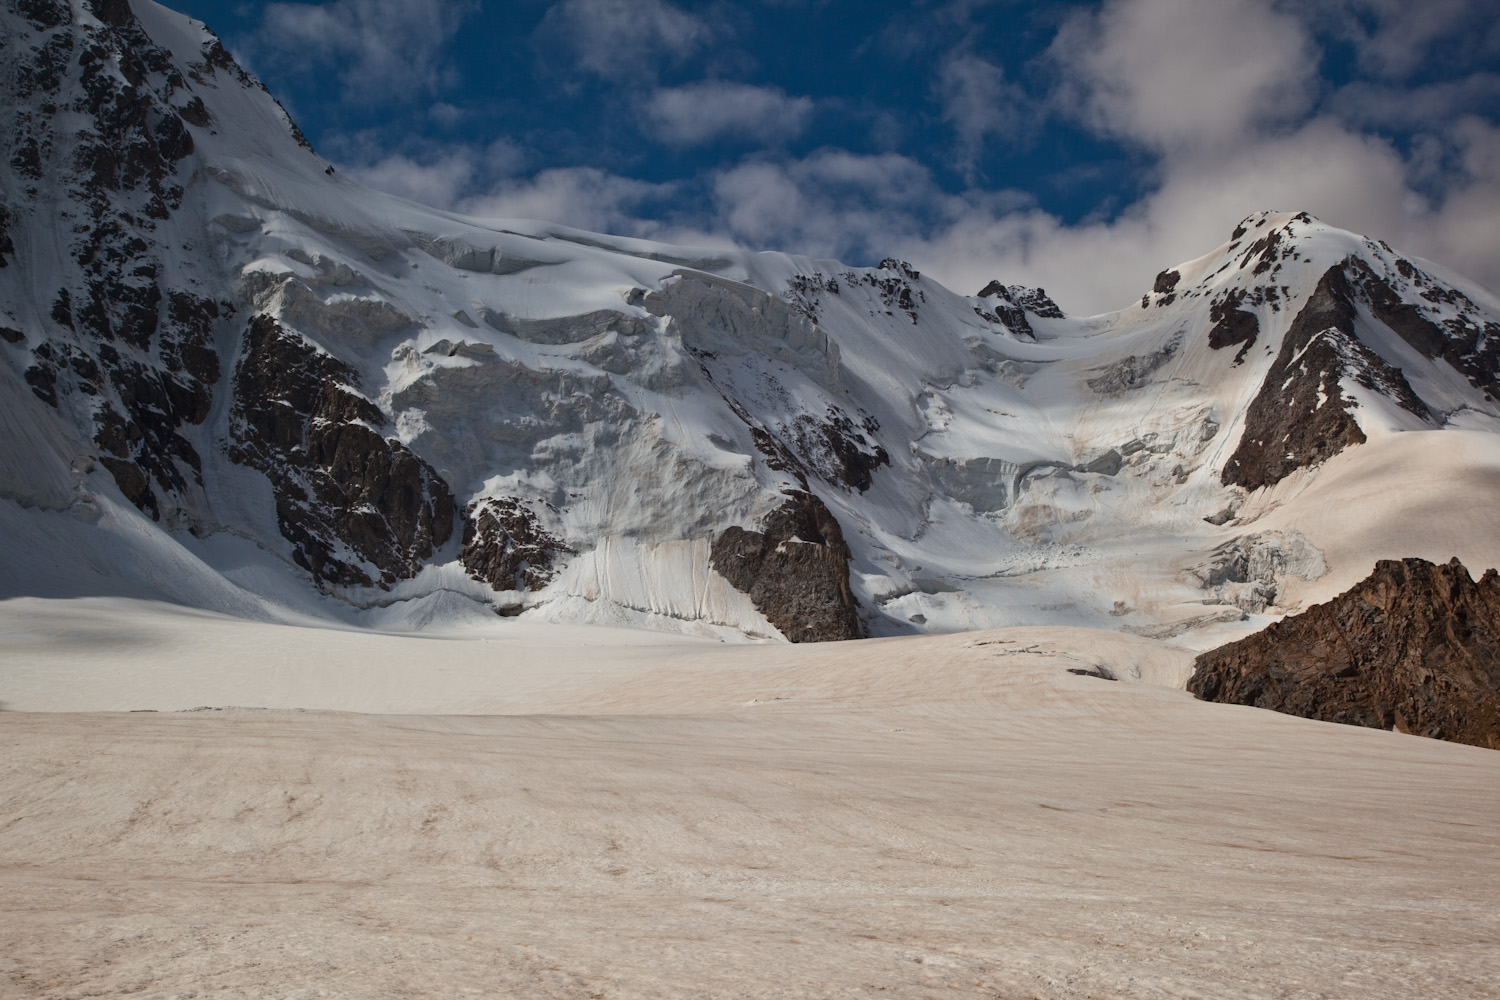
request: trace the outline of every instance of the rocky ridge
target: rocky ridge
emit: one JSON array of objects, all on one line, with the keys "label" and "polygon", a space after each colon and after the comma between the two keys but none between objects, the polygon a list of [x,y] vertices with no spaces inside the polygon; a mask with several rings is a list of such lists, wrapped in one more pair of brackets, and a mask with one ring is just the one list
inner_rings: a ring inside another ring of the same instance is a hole
[{"label": "rocky ridge", "polygon": [[1387,729],[1500,750],[1500,574],[1489,568],[1476,583],[1457,558],[1444,565],[1410,558],[1378,561],[1372,575],[1338,598],[1268,626],[1264,631],[1199,655],[1187,689],[1203,700],[1260,707],[1317,720]]}]

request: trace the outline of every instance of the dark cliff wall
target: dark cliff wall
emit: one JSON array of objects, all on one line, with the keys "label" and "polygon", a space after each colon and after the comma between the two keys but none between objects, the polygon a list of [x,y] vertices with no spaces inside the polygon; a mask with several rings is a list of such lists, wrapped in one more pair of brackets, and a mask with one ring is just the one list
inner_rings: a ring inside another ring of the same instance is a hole
[{"label": "dark cliff wall", "polygon": [[1500,575],[1490,568],[1476,584],[1457,558],[1444,566],[1411,558],[1378,562],[1372,575],[1344,594],[1246,638],[1200,655],[1187,689],[1204,700],[1256,706],[1312,719],[1390,729],[1500,750]]},{"label": "dark cliff wall", "polygon": [[1252,490],[1275,484],[1295,470],[1320,463],[1367,439],[1353,417],[1354,401],[1344,396],[1341,383],[1346,377],[1384,394],[1425,420],[1428,411],[1401,373],[1364,345],[1355,334],[1355,297],[1341,264],[1327,271],[1289,328],[1277,357],[1247,411],[1241,441],[1221,472],[1222,483]]},{"label": "dark cliff wall", "polygon": [[815,494],[788,489],[787,500],[767,517],[761,532],[730,527],[715,538],[711,552],[711,565],[735,587],[749,595],[756,608],[792,642],[824,641],[861,638],[864,634],[857,603],[849,586],[849,550],[837,520]]},{"label": "dark cliff wall", "polygon": [[335,358],[319,351],[266,315],[253,317],[234,376],[233,439],[227,451],[232,460],[263,471],[273,487],[280,530],[294,545],[293,558],[320,583],[356,586],[388,585],[412,575],[452,534],[456,508],[448,486],[432,468],[395,438],[384,436],[385,414],[358,391],[357,373]]}]

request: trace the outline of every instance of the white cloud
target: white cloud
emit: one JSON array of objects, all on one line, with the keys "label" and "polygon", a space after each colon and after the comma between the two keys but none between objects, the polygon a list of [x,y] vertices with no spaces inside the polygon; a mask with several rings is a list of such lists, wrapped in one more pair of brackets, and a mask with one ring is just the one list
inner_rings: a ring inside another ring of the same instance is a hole
[{"label": "white cloud", "polygon": [[956,289],[972,292],[992,277],[1046,287],[1068,312],[1093,313],[1127,305],[1147,288],[1156,271],[1202,255],[1227,240],[1235,221],[1261,210],[1307,211],[1326,223],[1386,241],[1398,250],[1444,263],[1491,288],[1500,289],[1500,264],[1493,235],[1500,230],[1500,128],[1477,118],[1462,119],[1448,130],[1444,143],[1459,159],[1458,170],[1442,170],[1441,189],[1432,197],[1413,187],[1414,180],[1432,180],[1421,145],[1408,156],[1380,137],[1356,133],[1331,116],[1319,116],[1295,130],[1247,136],[1241,142],[1167,156],[1161,163],[1159,186],[1114,220],[1067,225],[1043,211],[973,212],[896,247],[902,255]]},{"label": "white cloud", "polygon": [[1006,81],[1001,67],[970,53],[954,52],[942,61],[934,87],[934,95],[942,106],[942,118],[953,126],[959,138],[960,167],[972,175],[986,138],[991,135],[1016,135],[1025,123],[1027,99],[1022,88]]},{"label": "white cloud", "polygon": [[748,161],[717,174],[713,182],[716,228],[741,243],[763,249],[781,249],[815,256],[869,259],[891,254],[898,245],[918,239],[930,217],[948,218],[965,209],[965,200],[941,192],[924,165],[898,154],[862,155],[828,148],[801,159]]},{"label": "white cloud", "polygon": [[500,139],[485,147],[463,144],[424,149],[421,155],[386,152],[377,134],[366,132],[351,134],[334,134],[328,137],[327,145],[341,172],[363,184],[422,204],[447,210],[458,210],[460,205],[475,197],[477,191],[489,190],[501,181],[515,176],[523,167],[526,159],[521,150],[508,140]]},{"label": "white cloud", "polygon": [[443,51],[464,18],[478,7],[472,0],[332,0],[324,4],[272,3],[265,7],[257,48],[275,61],[287,62],[312,60],[336,62],[345,100],[364,103],[390,99],[409,99],[453,82]]},{"label": "white cloud", "polygon": [[[1329,112],[1311,116],[1318,56],[1305,24],[1264,0],[1208,4],[1185,0],[1109,0],[1100,11],[1073,15],[1050,51],[1064,76],[1057,104],[1101,135],[1157,151],[1153,190],[1113,219],[1069,224],[1035,208],[1016,208],[969,191],[964,212],[946,209],[925,227],[898,210],[881,219],[857,218],[843,228],[860,240],[883,228],[894,251],[958,290],[972,291],[993,277],[1045,286],[1069,311],[1094,312],[1127,305],[1161,268],[1199,256],[1225,241],[1237,220],[1265,208],[1309,212],[1331,224],[1382,239],[1407,252],[1443,261],[1493,287],[1500,287],[1493,233],[1500,231],[1500,129],[1476,117],[1454,122],[1455,110],[1493,87],[1488,75],[1405,93],[1400,104],[1381,104],[1388,93],[1369,86],[1347,88],[1329,101]],[[1433,116],[1429,129],[1406,153],[1351,124],[1416,124],[1423,114]],[[1385,0],[1350,0],[1346,7],[1379,8],[1393,25],[1404,20]],[[840,213],[833,209],[823,221],[837,228]],[[796,170],[782,170],[782,181],[798,176]],[[1378,30],[1368,43],[1378,53]]]},{"label": "white cloud", "polygon": [[664,0],[562,0],[549,9],[537,31],[540,38],[568,49],[580,69],[612,81],[643,77],[653,78],[662,63],[676,63],[697,51],[714,38],[715,32],[707,22]]},{"label": "white cloud", "polygon": [[344,172],[362,184],[426,205],[443,208],[451,207],[471,184],[475,174],[474,160],[469,150],[454,150],[427,162],[419,162],[403,154],[390,155],[368,165],[345,165]]},{"label": "white cloud", "polygon": [[1159,188],[1113,221],[1066,226],[1053,216],[1036,211],[997,216],[973,215],[906,250],[915,263],[970,292],[992,277],[1045,286],[1066,310],[1089,313],[1125,306],[1145,290],[1158,270],[1200,256],[1227,240],[1235,221],[1260,210],[1309,211],[1324,221],[1386,240],[1420,255],[1438,227],[1429,206],[1406,185],[1404,163],[1395,150],[1379,140],[1352,134],[1329,119],[1316,120],[1294,133],[1230,152],[1172,161]]},{"label": "white cloud", "polygon": [[440,126],[446,128],[452,128],[462,121],[466,114],[465,110],[447,102],[438,101],[432,104],[428,110],[429,117]]},{"label": "white cloud", "polygon": [[655,90],[647,102],[645,111],[655,137],[675,145],[695,145],[728,136],[771,142],[792,138],[804,131],[814,109],[813,102],[805,97],[790,97],[778,87],[761,87],[723,81],[706,81],[685,86]]},{"label": "white cloud", "polygon": [[[867,156],[828,147],[800,159],[758,152],[735,164],[675,183],[651,183],[586,166],[518,176],[522,161],[511,146],[390,157],[372,144],[349,158],[367,166],[349,171],[377,186],[446,208],[494,217],[540,218],[591,230],[672,241],[781,250],[869,263],[888,255],[904,257],[956,290],[973,292],[991,278],[1045,286],[1069,312],[1086,313],[1121,307],[1139,298],[1157,271],[1214,249],[1242,217],[1266,209],[1310,212],[1325,222],[1385,240],[1404,252],[1429,257],[1500,289],[1494,233],[1500,232],[1500,128],[1483,119],[1455,117],[1465,103],[1494,93],[1493,74],[1398,93],[1363,84],[1330,95],[1315,113],[1317,57],[1305,25],[1263,0],[1204,5],[1178,0],[1109,0],[1100,11],[1073,17],[1051,52],[1064,77],[1060,105],[1098,133],[1156,151],[1152,190],[1115,218],[1068,223],[1039,209],[1028,195],[1007,191],[945,191],[922,161],[894,153]],[[795,122],[803,105],[779,91],[728,83],[651,92],[643,102],[647,119],[678,143],[705,141],[735,128],[752,137],[778,114]],[[976,143],[1008,127],[1009,85],[997,67],[959,49],[939,67],[934,92],[961,141]],[[645,22],[621,42],[622,53],[678,24],[677,47],[653,58],[678,58],[704,44],[677,9],[647,0]],[[1435,118],[1415,142],[1398,146],[1360,129],[1383,123],[1416,123],[1428,113]],[[604,0],[565,0],[568,17]],[[601,74],[618,70],[619,62],[593,68]]]},{"label": "white cloud", "polygon": [[508,179],[499,182],[488,191],[459,201],[455,207],[465,214],[488,218],[522,218],[543,220],[597,232],[630,235],[648,235],[640,231],[645,227],[665,228],[661,224],[647,222],[638,212],[647,200],[669,198],[673,186],[647,182],[610,173],[591,167],[545,169],[529,179]]},{"label": "white cloud", "polygon": [[1233,141],[1255,127],[1296,119],[1309,106],[1317,58],[1302,22],[1275,10],[1269,0],[1237,0],[1231,4],[1198,0],[1109,0],[1099,12],[1078,13],[1063,26],[1050,52],[1067,74],[1069,85],[1059,94],[1066,106],[1097,132],[1163,150]]}]

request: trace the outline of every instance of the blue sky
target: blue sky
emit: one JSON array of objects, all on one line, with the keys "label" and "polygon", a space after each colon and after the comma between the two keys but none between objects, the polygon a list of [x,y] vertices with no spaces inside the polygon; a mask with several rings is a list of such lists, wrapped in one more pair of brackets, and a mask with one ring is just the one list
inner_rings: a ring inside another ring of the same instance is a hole
[{"label": "blue sky", "polygon": [[1070,312],[1092,312],[1129,303],[1157,270],[1215,248],[1243,216],[1261,209],[1301,210],[1446,264],[1500,289],[1500,14],[1495,0],[1323,0],[1314,4],[1257,0],[1107,0],[1093,3],[947,2],[888,4],[816,0],[516,0],[338,0],[266,3],[177,0],[171,5],[205,21],[288,108],[321,153],[348,175],[414,200],[476,215],[537,217],[600,231],[691,243],[789,250],[864,264],[897,254],[969,294],[992,277],[1046,286]]}]

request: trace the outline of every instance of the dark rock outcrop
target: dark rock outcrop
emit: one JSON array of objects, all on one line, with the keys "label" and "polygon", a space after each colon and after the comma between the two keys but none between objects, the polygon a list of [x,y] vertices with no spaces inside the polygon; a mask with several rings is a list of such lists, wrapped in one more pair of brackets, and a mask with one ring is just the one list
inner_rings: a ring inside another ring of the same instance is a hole
[{"label": "dark rock outcrop", "polygon": [[1017,285],[1005,285],[994,279],[979,291],[978,297],[995,300],[987,309],[976,309],[977,313],[988,320],[1001,322],[1017,334],[1032,336],[1033,331],[1026,317],[1027,313],[1043,318],[1062,319],[1064,315],[1059,307],[1046,293],[1044,289]]},{"label": "dark rock outcrop", "polygon": [[0,202],[0,268],[7,267],[10,262],[6,255],[14,255],[15,247],[9,231],[11,222],[11,215],[4,204]]},{"label": "dark rock outcrop", "polygon": [[997,281],[992,281],[980,291],[979,297],[993,300],[984,306],[975,307],[975,313],[988,322],[1002,325],[1016,335],[1034,340],[1034,331],[1027,318],[1023,307],[1013,302],[1009,288]]},{"label": "dark rock outcrop", "polygon": [[880,262],[877,270],[884,273],[878,275],[866,272],[862,280],[877,292],[888,313],[898,309],[906,313],[914,325],[918,322],[917,311],[921,303],[925,303],[925,293],[913,284],[921,279],[920,273],[904,261],[893,258],[886,258]]},{"label": "dark rock outcrop", "polygon": [[1167,270],[1158,274],[1155,280],[1152,291],[1159,296],[1156,302],[1157,307],[1164,307],[1172,304],[1176,298],[1176,289],[1181,277],[1180,271],[1174,270]]},{"label": "dark rock outcrop", "polygon": [[1343,263],[1328,269],[1292,323],[1258,393],[1247,410],[1244,430],[1237,448],[1221,472],[1222,483],[1252,489],[1275,484],[1295,470],[1315,465],[1367,439],[1352,415],[1354,400],[1344,397],[1341,382],[1347,377],[1383,394],[1425,420],[1429,413],[1400,372],[1363,344],[1355,334],[1356,305]]},{"label": "dark rock outcrop", "polygon": [[486,584],[498,591],[521,590],[538,591],[552,579],[557,556],[575,551],[544,529],[536,513],[514,497],[483,498],[470,504],[463,512],[463,544],[459,559],[469,576]]},{"label": "dark rock outcrop", "polygon": [[1203,700],[1256,706],[1312,719],[1389,729],[1500,750],[1500,575],[1490,568],[1476,584],[1457,558],[1444,566],[1410,558],[1380,561],[1371,576],[1338,598],[1275,624],[1257,634],[1200,655],[1187,689]]},{"label": "dark rock outcrop", "polygon": [[731,526],[713,539],[710,565],[732,585],[748,595],[758,610],[792,642],[828,641],[861,638],[864,632],[849,582],[849,549],[837,520],[815,494],[788,489],[786,501],[767,516],[760,532]]},{"label": "dark rock outcrop", "polygon": [[1254,343],[1259,332],[1259,320],[1255,313],[1239,308],[1247,292],[1242,288],[1229,290],[1212,302],[1210,308],[1210,317],[1214,324],[1209,333],[1209,346],[1216,351],[1236,344],[1243,345],[1234,358],[1233,364],[1241,363],[1249,349]]},{"label": "dark rock outcrop", "polygon": [[124,495],[154,518],[184,506],[188,494],[201,485],[202,464],[189,429],[207,419],[220,369],[213,336],[218,322],[233,312],[232,306],[168,284],[163,272],[164,247],[158,226],[181,204],[183,165],[195,152],[194,138],[172,106],[188,85],[169,52],[147,36],[125,0],[92,0],[82,8],[93,17],[75,21],[70,5],[32,0],[11,6],[29,22],[7,39],[7,52],[15,56],[15,103],[0,113],[11,140],[11,166],[20,177],[68,194],[62,211],[37,185],[20,184],[0,213],[0,263],[16,251],[5,231],[43,220],[62,236],[63,266],[49,271],[47,281],[57,283],[49,319],[26,329],[33,356],[23,376],[39,399],[81,421],[90,419],[102,466],[111,472]]},{"label": "dark rock outcrop", "polygon": [[1446,287],[1404,259],[1397,260],[1398,272],[1417,289],[1420,297],[1430,303],[1451,306],[1458,313],[1440,325],[1424,315],[1423,306],[1406,300],[1364,260],[1351,257],[1347,263],[1351,283],[1374,316],[1426,357],[1446,362],[1492,399],[1500,396],[1500,326],[1483,318],[1472,301],[1460,291]]},{"label": "dark rock outcrop", "polygon": [[889,456],[885,448],[878,444],[875,437],[879,429],[878,421],[867,413],[859,424],[838,408],[830,406],[824,419],[820,420],[808,415],[802,415],[786,430],[804,469],[815,472],[827,481],[840,484],[860,492],[868,490],[873,483],[873,475],[881,466],[889,465]]},{"label": "dark rock outcrop", "polygon": [[1021,285],[1008,285],[1011,301],[1033,315],[1043,318],[1056,319],[1064,319],[1064,314],[1055,301],[1050,298],[1043,288],[1033,288]]},{"label": "dark rock outcrop", "polygon": [[256,315],[247,331],[243,353],[235,370],[230,459],[264,472],[274,489],[279,530],[294,546],[293,559],[320,583],[361,586],[388,585],[417,573],[422,561],[451,537],[455,510],[450,490],[434,469],[395,438],[384,437],[385,415],[359,391],[355,370],[284,329],[270,316]]}]

